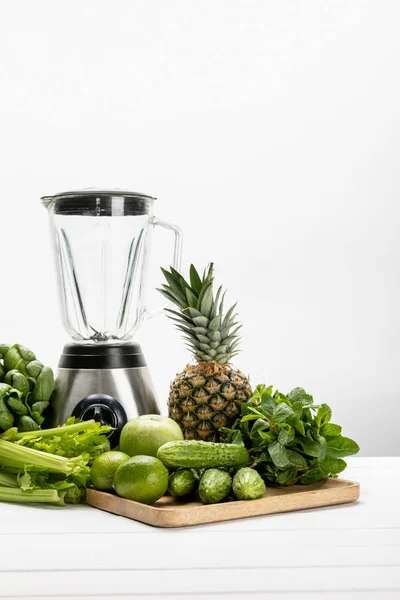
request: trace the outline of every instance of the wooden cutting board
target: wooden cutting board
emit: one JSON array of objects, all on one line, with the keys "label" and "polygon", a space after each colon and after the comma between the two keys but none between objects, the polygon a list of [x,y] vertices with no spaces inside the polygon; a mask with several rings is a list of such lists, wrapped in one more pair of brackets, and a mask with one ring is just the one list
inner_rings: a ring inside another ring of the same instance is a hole
[{"label": "wooden cutting board", "polygon": [[101,492],[91,488],[87,490],[86,499],[89,504],[96,508],[158,527],[182,527],[278,513],[347,503],[355,501],[359,498],[360,488],[359,483],[338,479],[328,479],[308,486],[298,485],[281,488],[268,488],[264,497],[258,500],[244,501],[228,501],[217,504],[205,505],[197,501],[181,502],[170,496],[165,496],[152,505],[147,505],[121,498],[111,493]]}]

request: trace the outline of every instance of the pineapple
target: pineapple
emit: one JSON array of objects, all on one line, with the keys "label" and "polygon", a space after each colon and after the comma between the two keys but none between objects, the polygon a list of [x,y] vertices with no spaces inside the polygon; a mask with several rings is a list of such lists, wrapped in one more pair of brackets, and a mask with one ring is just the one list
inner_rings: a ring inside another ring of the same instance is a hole
[{"label": "pineapple", "polygon": [[240,405],[251,396],[252,392],[248,378],[230,364],[231,359],[238,354],[238,348],[240,337],[238,332],[241,327],[236,321],[235,304],[223,315],[224,295],[220,286],[214,298],[213,291],[213,264],[209,264],[201,279],[193,264],[190,268],[190,284],[172,267],[170,271],[162,270],[167,282],[159,291],[174,304],[178,307],[179,311],[166,309],[169,317],[174,320],[178,329],[183,332],[184,339],[196,362],[187,366],[175,379],[171,384],[168,404],[169,416],[179,424],[183,431],[185,439],[196,439],[208,441],[220,441],[219,428],[231,426],[240,413]]}]

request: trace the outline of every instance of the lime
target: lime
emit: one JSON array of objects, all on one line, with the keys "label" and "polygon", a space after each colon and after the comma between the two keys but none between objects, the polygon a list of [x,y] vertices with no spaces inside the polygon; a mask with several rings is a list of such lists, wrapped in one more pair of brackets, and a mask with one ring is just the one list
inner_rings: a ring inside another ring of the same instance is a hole
[{"label": "lime", "polygon": [[102,454],[95,459],[92,465],[90,475],[91,473],[91,479],[93,484],[97,489],[105,491],[111,491],[115,473],[118,467],[127,460],[129,459],[129,456],[123,452],[117,451],[109,451]]},{"label": "lime", "polygon": [[140,455],[132,457],[117,468],[114,478],[114,487],[118,495],[120,496],[146,504],[151,504],[157,501],[160,497],[164,495],[168,487],[168,480],[169,474],[167,469],[159,459],[153,457]]}]

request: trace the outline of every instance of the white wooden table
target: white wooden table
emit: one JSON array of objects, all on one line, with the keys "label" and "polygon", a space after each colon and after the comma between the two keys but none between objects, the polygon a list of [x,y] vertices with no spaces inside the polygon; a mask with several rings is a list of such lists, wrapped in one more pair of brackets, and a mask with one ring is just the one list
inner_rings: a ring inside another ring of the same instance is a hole
[{"label": "white wooden table", "polygon": [[0,598],[53,598],[58,600],[96,598],[114,600],[122,598],[207,598],[211,599],[268,597],[268,600],[294,598],[298,600],[359,599],[400,600],[400,458],[352,458],[343,477],[361,482],[361,501],[349,505],[283,514],[184,529],[158,529],[85,506],[40,508],[7,504],[0,504]]}]

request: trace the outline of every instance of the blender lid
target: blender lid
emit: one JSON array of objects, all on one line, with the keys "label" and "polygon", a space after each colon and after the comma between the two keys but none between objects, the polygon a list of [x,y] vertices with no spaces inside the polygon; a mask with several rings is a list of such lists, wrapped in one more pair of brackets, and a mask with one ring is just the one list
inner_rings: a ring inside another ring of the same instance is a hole
[{"label": "blender lid", "polygon": [[48,209],[53,207],[54,213],[68,215],[101,216],[114,216],[143,215],[148,214],[150,206],[156,198],[145,194],[117,189],[109,190],[105,190],[93,188],[87,188],[80,190],[74,190],[68,191],[51,196],[45,196],[41,198],[42,204]]}]

